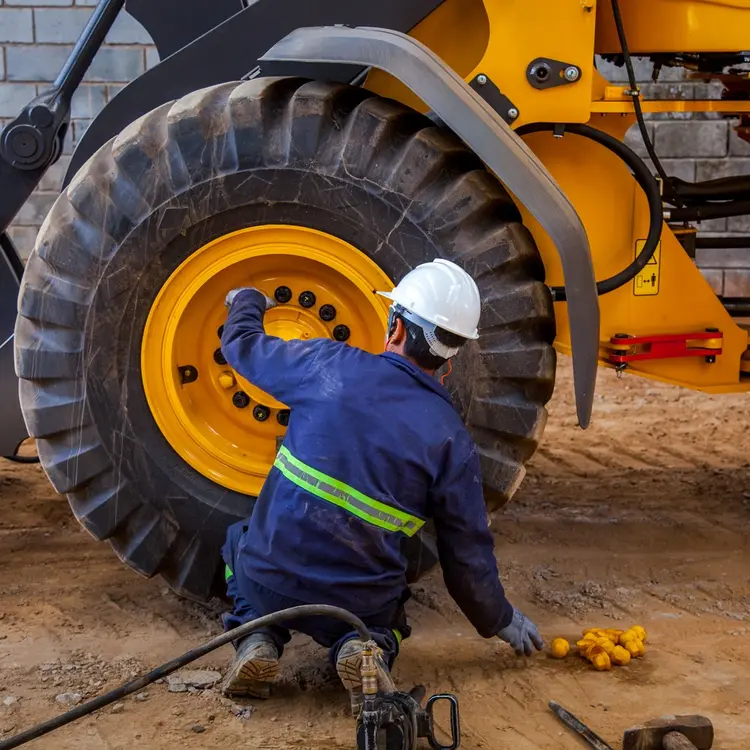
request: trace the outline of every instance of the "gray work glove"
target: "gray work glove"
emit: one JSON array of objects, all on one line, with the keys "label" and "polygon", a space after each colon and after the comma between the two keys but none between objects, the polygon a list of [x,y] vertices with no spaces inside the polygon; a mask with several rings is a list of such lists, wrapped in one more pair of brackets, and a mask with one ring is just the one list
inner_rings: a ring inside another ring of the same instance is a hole
[{"label": "gray work glove", "polygon": [[497,637],[509,644],[515,651],[516,655],[521,656],[531,656],[535,647],[538,650],[542,650],[544,643],[535,624],[531,621],[522,613],[514,607],[512,620],[510,624],[498,632]]},{"label": "gray work glove", "polygon": [[267,310],[277,305],[276,301],[266,296],[258,289],[254,287],[242,287],[231,290],[227,295],[225,301],[225,306],[229,308],[238,294],[243,291],[254,291],[258,292],[264,296],[266,303],[265,309]]}]

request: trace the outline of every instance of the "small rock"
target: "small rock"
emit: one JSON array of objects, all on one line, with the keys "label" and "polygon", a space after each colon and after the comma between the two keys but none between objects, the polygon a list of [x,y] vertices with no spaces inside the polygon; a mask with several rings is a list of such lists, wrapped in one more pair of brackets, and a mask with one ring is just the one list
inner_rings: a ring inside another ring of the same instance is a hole
[{"label": "small rock", "polygon": [[[184,670],[173,675],[168,676],[167,680],[170,692],[184,692],[192,687],[195,690],[203,690],[212,687],[220,681],[222,676],[220,672],[212,670]],[[179,689],[172,689],[180,685],[184,686]]]},{"label": "small rock", "polygon": [[196,724],[191,727],[191,731],[192,731],[199,734],[203,733],[206,731],[204,727],[200,724]]},{"label": "small rock", "polygon": [[311,728],[314,726],[312,721],[308,721],[307,724],[308,727]]},{"label": "small rock", "polygon": [[173,715],[178,717],[183,715],[184,711],[180,708],[176,707],[172,709],[172,713]]},{"label": "small rock", "polygon": [[58,694],[55,698],[56,702],[64,706],[70,706],[70,707],[78,705],[82,701],[82,697],[80,693],[69,692],[67,693]]},{"label": "small rock", "polygon": [[274,716],[270,718],[271,723],[272,722],[276,722],[278,721],[278,717],[276,716]]},{"label": "small rock", "polygon": [[123,712],[125,707],[126,706],[122,703],[114,703],[110,709],[110,713],[115,714],[119,714]]},{"label": "small rock", "polygon": [[13,696],[6,696],[2,701],[2,705],[7,708],[13,707],[18,705],[20,701],[19,697]]},{"label": "small rock", "polygon": [[149,693],[145,691],[135,695],[135,700],[141,702],[147,701],[149,697]]},{"label": "small rock", "polygon": [[207,718],[208,721],[211,722],[215,721],[216,717],[215,714],[209,714]]}]

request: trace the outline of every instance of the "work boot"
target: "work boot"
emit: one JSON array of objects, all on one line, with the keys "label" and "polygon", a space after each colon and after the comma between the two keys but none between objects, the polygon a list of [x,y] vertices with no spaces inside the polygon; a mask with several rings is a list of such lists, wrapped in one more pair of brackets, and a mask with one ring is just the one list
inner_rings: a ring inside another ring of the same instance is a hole
[{"label": "work boot", "polygon": [[[363,706],[364,700],[362,689],[361,672],[363,652],[365,648],[364,642],[359,639],[351,639],[343,644],[339,650],[336,661],[336,667],[338,675],[350,695],[351,710],[353,718],[358,718]],[[385,692],[393,691],[395,688],[387,667],[382,657],[383,651],[375,645],[374,650],[376,659],[378,690]]]},{"label": "work boot", "polygon": [[277,646],[269,637],[263,634],[256,634],[244,638],[238,645],[233,663],[222,684],[222,692],[227,696],[244,697],[268,698],[270,693],[270,684],[275,678],[279,670],[279,658]]}]

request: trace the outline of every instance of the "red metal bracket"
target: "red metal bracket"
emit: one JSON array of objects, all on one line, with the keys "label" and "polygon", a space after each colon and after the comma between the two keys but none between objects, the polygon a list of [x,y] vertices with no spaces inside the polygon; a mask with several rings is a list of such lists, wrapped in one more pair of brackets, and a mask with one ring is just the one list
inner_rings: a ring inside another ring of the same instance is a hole
[{"label": "red metal bracket", "polygon": [[691,357],[704,357],[708,363],[716,362],[716,356],[723,352],[723,334],[718,329],[680,334],[664,334],[645,336],[632,336],[625,334],[617,334],[604,347],[607,353],[605,357],[606,361],[614,365],[623,366],[630,362],[646,360]]}]

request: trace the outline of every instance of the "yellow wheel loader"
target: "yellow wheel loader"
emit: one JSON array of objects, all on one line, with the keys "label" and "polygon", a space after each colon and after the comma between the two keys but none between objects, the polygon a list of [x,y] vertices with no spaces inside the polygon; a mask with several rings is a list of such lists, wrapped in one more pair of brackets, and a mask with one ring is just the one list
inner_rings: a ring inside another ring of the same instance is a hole
[{"label": "yellow wheel loader", "polygon": [[[210,596],[221,576],[219,550],[227,525],[249,514],[294,413],[230,369],[219,349],[226,291],[241,284],[259,286],[280,303],[265,316],[268,333],[284,337],[327,337],[377,353],[383,344],[387,308],[373,290],[391,287],[418,264],[437,257],[451,258],[475,276],[483,297],[481,336],[458,355],[447,384],[480,450],[488,508],[495,509],[512,497],[543,434],[558,351],[572,355],[579,423],[590,423],[597,366],[602,365],[712,393],[748,390],[748,337],[695,267],[696,221],[750,213],[750,175],[691,184],[666,175],[644,125],[644,113],[692,112],[739,119],[740,132],[747,133],[750,114],[750,2],[746,0],[354,0],[101,0],[57,81],[5,128],[0,139],[1,326],[0,375],[5,414],[1,454],[12,454],[28,431],[54,488],[67,496],[78,520],[142,575],[161,574],[177,592],[200,599]],[[155,41],[162,62],[123,89],[94,120],[74,153],[63,191],[47,217],[25,269],[4,231],[61,151],[68,124],[71,97],[123,6],[140,21]],[[650,58],[656,69],[679,65],[725,86],[720,100],[645,100],[632,69],[634,56]],[[414,579],[436,562],[430,530],[406,542]],[[612,85],[596,69],[602,58],[626,67],[629,85]],[[649,165],[622,142],[634,122],[644,131]]]}]

